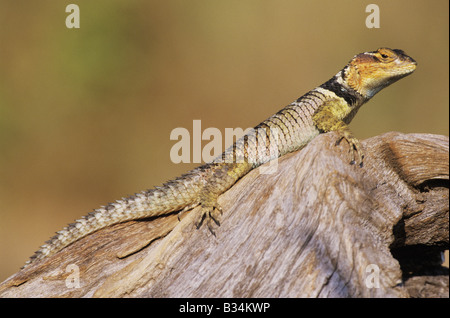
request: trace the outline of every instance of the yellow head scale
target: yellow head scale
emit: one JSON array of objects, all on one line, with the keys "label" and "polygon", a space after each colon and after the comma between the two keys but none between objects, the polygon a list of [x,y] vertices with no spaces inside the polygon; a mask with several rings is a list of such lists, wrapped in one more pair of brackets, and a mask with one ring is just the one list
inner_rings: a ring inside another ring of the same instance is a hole
[{"label": "yellow head scale", "polygon": [[404,77],[412,73],[416,68],[417,62],[407,55],[402,50],[385,48],[380,48],[376,51],[372,52],[367,52],[356,55],[349,63],[344,70],[344,77],[350,87],[368,99],[374,96],[377,92]]}]

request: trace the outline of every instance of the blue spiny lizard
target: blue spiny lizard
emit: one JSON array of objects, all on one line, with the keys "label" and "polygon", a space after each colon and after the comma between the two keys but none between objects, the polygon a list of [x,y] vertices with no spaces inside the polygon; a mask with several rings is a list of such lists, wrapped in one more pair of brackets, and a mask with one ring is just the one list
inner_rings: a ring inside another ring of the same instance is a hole
[{"label": "blue spiny lizard", "polygon": [[141,192],[97,209],[60,231],[37,251],[25,266],[56,253],[77,240],[105,227],[122,222],[163,215],[178,211],[186,211],[201,204],[197,228],[205,221],[213,234],[213,221],[219,225],[221,209],[217,202],[218,197],[235,184],[237,180],[264,163],[305,147],[311,140],[321,133],[339,131],[341,137],[336,144],[344,140],[348,143],[352,154],[350,163],[362,166],[364,156],[359,143],[349,130],[348,125],[360,107],[382,89],[413,72],[417,63],[400,49],[381,48],[375,51],[358,54],[340,71],[328,81],[307,93],[258,125],[253,136],[245,135],[213,162],[199,167],[159,187]]}]

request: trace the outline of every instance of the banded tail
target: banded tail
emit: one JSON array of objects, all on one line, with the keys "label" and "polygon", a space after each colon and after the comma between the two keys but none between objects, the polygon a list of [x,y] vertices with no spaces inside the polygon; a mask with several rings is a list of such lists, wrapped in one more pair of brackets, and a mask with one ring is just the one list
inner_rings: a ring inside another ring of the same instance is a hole
[{"label": "banded tail", "polygon": [[167,182],[163,186],[153,189],[141,192],[126,198],[123,198],[93,211],[65,227],[49,240],[26,262],[25,267],[36,261],[52,255],[60,251],[65,247],[82,238],[98,230],[108,226],[132,220],[142,219],[162,215],[181,210],[187,207],[193,207],[198,205],[199,191],[207,178],[208,171],[205,166],[201,166],[174,180]]}]

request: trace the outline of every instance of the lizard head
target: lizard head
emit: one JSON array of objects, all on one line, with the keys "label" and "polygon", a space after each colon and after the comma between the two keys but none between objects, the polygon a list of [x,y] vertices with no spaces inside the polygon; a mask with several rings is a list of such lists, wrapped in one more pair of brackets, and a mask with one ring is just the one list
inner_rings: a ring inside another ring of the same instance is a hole
[{"label": "lizard head", "polygon": [[368,99],[374,96],[377,92],[404,77],[412,73],[416,68],[417,62],[402,51],[398,49],[380,48],[376,51],[362,53],[355,56],[344,69],[344,78],[349,86],[363,96]]}]

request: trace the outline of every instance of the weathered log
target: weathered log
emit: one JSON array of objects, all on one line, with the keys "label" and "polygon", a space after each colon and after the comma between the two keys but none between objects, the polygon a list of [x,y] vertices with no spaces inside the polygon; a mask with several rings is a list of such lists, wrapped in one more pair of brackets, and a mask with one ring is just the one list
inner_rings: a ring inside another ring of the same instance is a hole
[{"label": "weathered log", "polygon": [[260,169],[255,169],[219,198],[224,211],[221,224],[214,237],[205,226],[197,230],[193,224],[199,209],[184,213],[179,221],[176,213],[162,217],[124,223],[106,228],[79,240],[53,256],[19,271],[0,285],[0,296],[7,297],[333,297],[448,297],[448,269],[441,266],[441,254],[449,246],[449,141],[448,137],[425,134],[402,134],[393,132],[362,141],[366,156],[363,168],[349,164],[348,145],[343,142],[336,147],[337,133],[320,135],[303,150],[286,156],[269,164],[273,169],[271,173],[262,174]]}]

